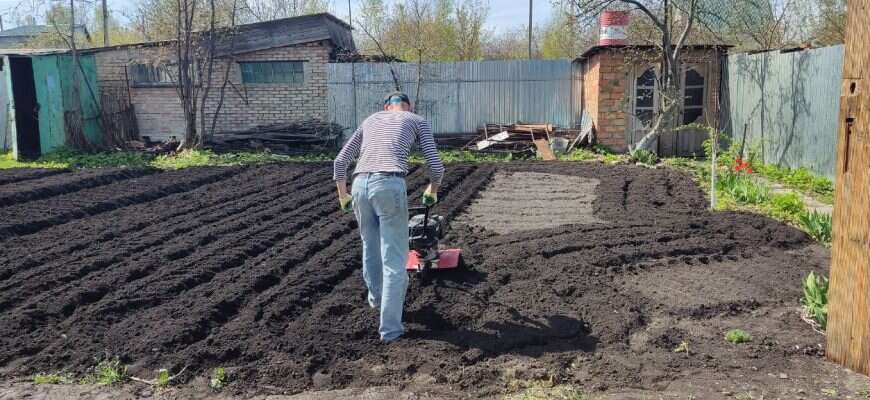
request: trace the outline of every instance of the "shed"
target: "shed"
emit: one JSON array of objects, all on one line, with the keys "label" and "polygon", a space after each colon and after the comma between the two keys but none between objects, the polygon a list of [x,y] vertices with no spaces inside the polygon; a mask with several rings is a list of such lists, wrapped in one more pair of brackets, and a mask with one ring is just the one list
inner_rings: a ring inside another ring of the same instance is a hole
[{"label": "shed", "polygon": [[80,85],[79,98],[82,110],[82,122],[80,126],[74,117],[73,85],[74,65],[71,54],[65,50],[37,50],[18,49],[14,50],[0,50],[2,61],[2,74],[5,90],[0,102],[7,105],[5,115],[0,119],[3,123],[3,138],[0,142],[5,149],[11,149],[16,158],[34,158],[70,144],[68,130],[80,131],[89,144],[99,144],[102,134],[100,124],[99,89],[96,83],[96,64],[93,56],[80,55]]},{"label": "shed", "polygon": [[[217,35],[216,54],[211,86],[218,89],[226,75],[229,84],[222,102],[218,100],[219,90],[213,89],[197,117],[208,125],[214,120],[216,133],[251,130],[263,125],[282,124],[312,119],[327,120],[327,66],[340,50],[355,51],[350,25],[330,14],[322,13],[235,26],[231,32],[221,32]],[[98,83],[103,94],[102,108],[108,110],[116,107],[115,103],[123,103],[117,107],[134,109],[137,132],[142,137],[157,141],[180,139],[185,133],[185,118],[177,92],[175,79],[177,66],[173,49],[175,41],[167,40],[88,49],[82,52],[96,56]]]},{"label": "shed", "polygon": [[[582,107],[592,118],[599,142],[619,151],[624,151],[637,142],[650,130],[660,97],[656,82],[659,58],[655,45],[599,45],[589,48],[576,60],[581,64],[583,79]],[[680,58],[683,64],[682,83],[685,96],[681,123],[700,122],[713,127],[717,126],[719,90],[721,78],[721,65],[724,54],[729,46],[717,44],[686,45]],[[652,145],[658,154],[664,156],[692,156],[703,152],[702,144],[706,133],[687,130],[663,135]]]}]

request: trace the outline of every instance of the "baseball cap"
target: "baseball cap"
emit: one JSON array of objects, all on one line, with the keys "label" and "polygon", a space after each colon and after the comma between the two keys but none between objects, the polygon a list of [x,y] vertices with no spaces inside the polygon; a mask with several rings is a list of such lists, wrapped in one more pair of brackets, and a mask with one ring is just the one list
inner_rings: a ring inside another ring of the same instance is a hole
[{"label": "baseball cap", "polygon": [[384,104],[395,103],[399,103],[404,102],[410,105],[410,101],[408,96],[402,92],[396,91],[387,95],[384,99]]}]

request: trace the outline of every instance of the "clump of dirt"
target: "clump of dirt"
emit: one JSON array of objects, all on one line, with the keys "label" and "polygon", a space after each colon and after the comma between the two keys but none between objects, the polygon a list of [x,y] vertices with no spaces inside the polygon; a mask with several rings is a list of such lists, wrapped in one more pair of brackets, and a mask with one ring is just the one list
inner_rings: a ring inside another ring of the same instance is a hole
[{"label": "clump of dirt", "polygon": [[[467,269],[441,272],[425,283],[413,276],[406,303],[407,336],[388,346],[377,341],[377,312],[367,307],[360,269],[360,242],[351,216],[338,211],[329,164],[294,164],[222,169],[191,169],[94,184],[68,193],[46,192],[27,202],[1,207],[0,252],[0,373],[21,377],[38,371],[82,371],[104,352],[120,356],[133,373],[150,373],[159,368],[186,369],[186,378],[207,374],[212,367],[226,367],[234,379],[229,389],[250,394],[273,386],[285,391],[382,385],[447,384],[472,396],[497,395],[509,380],[549,379],[600,389],[615,386],[650,387],[702,371],[729,376],[735,365],[751,364],[761,372],[819,357],[815,334],[796,317],[800,278],[810,270],[823,271],[830,255],[798,230],[756,214],[707,212],[703,194],[688,176],[674,171],[587,163],[450,164],[437,211],[453,222],[445,245],[463,248]],[[576,208],[556,207],[568,221],[504,234],[455,219],[475,201],[503,189],[501,175],[531,176],[538,174],[589,184],[561,188],[557,197],[579,200]],[[737,348],[720,339],[724,331],[739,326],[757,339]],[[428,180],[419,168],[408,176],[409,195],[417,200]],[[688,341],[693,357],[673,351],[673,346]],[[77,172],[55,176],[78,181]],[[26,181],[37,187],[45,177]],[[595,180],[594,201],[587,191]],[[583,206],[591,200],[592,216]]]}]

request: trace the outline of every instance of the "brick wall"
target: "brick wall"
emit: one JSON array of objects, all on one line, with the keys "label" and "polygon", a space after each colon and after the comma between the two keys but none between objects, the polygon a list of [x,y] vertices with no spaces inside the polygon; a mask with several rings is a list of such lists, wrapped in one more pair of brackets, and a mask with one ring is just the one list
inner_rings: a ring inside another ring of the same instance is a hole
[{"label": "brick wall", "polygon": [[[327,119],[327,103],[326,68],[331,48],[328,42],[317,42],[306,44],[260,51],[238,55],[229,64],[229,82],[217,120],[216,131],[248,129],[258,125],[286,122],[311,118]],[[132,81],[129,96],[136,111],[140,135],[150,136],[152,140],[164,140],[174,136],[180,139],[184,133],[184,117],[176,90],[172,87],[132,87]],[[111,93],[115,96],[128,96],[124,66],[137,63],[153,63],[157,60],[170,61],[172,57],[170,47],[133,47],[96,52],[98,80],[104,93]],[[243,84],[239,62],[246,61],[303,61],[304,80],[303,84]],[[203,115],[206,119],[206,126],[209,127],[218,104],[220,87],[226,70],[227,59],[216,59],[214,65],[211,87]]]},{"label": "brick wall", "polygon": [[628,80],[625,63],[621,53],[608,51],[603,51],[592,56],[586,63],[586,71],[584,75],[584,108],[591,116],[595,126],[596,138],[599,143],[618,151],[623,151],[627,150],[626,137],[626,115],[625,111],[626,91]]}]

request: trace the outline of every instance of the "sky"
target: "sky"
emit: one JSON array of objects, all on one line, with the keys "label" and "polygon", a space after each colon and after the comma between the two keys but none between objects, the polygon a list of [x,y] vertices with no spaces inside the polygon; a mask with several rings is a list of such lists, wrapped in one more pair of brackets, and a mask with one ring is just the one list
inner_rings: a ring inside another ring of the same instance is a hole
[{"label": "sky", "polygon": [[[489,13],[486,23],[487,30],[502,32],[528,23],[528,12],[529,5],[528,0],[489,0]],[[26,6],[35,3],[48,3],[48,1],[32,0],[0,0],[0,11],[3,15],[3,24],[6,29],[15,25],[15,21],[10,21],[12,16],[8,14],[11,9],[22,3]],[[550,0],[533,0],[533,24],[537,26],[541,24],[551,16],[553,8]],[[108,6],[111,14],[118,14],[118,11],[128,11],[132,9],[133,0],[108,0]],[[347,8],[347,0],[330,0],[332,13],[341,18],[346,20],[348,15]],[[353,7],[357,8],[358,0],[351,0]]]}]

